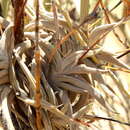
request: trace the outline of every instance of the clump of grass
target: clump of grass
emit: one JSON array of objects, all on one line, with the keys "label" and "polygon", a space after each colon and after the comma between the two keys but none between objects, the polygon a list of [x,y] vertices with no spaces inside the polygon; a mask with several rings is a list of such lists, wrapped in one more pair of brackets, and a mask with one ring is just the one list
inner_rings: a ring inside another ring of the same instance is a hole
[{"label": "clump of grass", "polygon": [[[113,78],[113,71],[117,70],[130,72],[130,67],[117,58],[112,54],[102,49],[101,40],[111,31],[116,27],[126,22],[130,18],[128,17],[124,18],[117,22],[106,24],[96,27],[92,26],[97,19],[99,19],[98,10],[97,6],[98,6],[100,2],[97,3],[92,13],[84,18],[82,22],[74,26],[69,14],[62,9],[61,1],[57,2],[53,2],[52,5],[53,13],[45,12],[42,9],[38,11],[39,8],[37,4],[37,12],[35,17],[35,10],[26,3],[25,12],[29,21],[27,25],[26,23],[23,31],[23,17],[21,19],[15,18],[15,23],[19,20],[22,20],[19,24],[13,24],[9,23],[4,27],[6,20],[4,21],[1,17],[1,24],[5,29],[1,35],[0,44],[0,99],[1,123],[4,129],[14,130],[17,129],[36,129],[55,130],[55,129],[64,130],[71,129],[69,130],[79,129],[83,124],[86,128],[92,125],[89,123],[94,121],[95,117],[87,115],[87,112],[92,109],[92,105],[96,99],[106,110],[111,112],[113,111],[109,104],[104,99],[101,93],[97,91],[96,85],[96,81],[107,94],[108,92],[103,86],[110,90],[114,95],[115,93],[112,88],[104,81],[104,75],[108,75]],[[19,7],[20,11],[24,11],[25,2],[23,6]],[[15,37],[19,35],[13,32],[19,31],[20,37]],[[61,14],[57,13],[60,9]],[[36,16],[37,21],[33,20]],[[102,118],[96,117],[97,120]],[[85,23],[88,26],[85,28]]]}]

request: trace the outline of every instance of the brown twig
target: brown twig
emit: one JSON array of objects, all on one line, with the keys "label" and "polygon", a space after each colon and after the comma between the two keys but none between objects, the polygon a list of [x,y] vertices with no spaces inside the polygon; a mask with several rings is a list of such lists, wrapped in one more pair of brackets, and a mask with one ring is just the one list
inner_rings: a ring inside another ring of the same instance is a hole
[{"label": "brown twig", "polygon": [[38,45],[39,47],[39,0],[36,0],[36,20],[35,35],[36,40],[35,55],[35,60],[36,64],[35,69],[35,77],[36,83],[35,98],[36,114],[36,121],[37,129],[40,130],[42,129],[41,118],[40,110],[41,108],[41,99],[40,84],[40,74],[41,76],[40,72],[41,74],[40,69],[40,53]]},{"label": "brown twig", "polygon": [[[104,11],[105,16],[108,23],[110,24],[111,22],[109,18],[108,13],[109,13],[111,12],[107,10],[104,5],[102,1],[103,0],[100,0],[100,4],[102,8]],[[113,32],[115,36],[118,40],[120,43],[124,45],[124,43],[121,39],[119,35],[118,35],[114,29],[113,28]],[[120,2],[114,7],[115,10],[115,7],[119,7],[117,5],[118,5],[123,2]]]},{"label": "brown twig", "polygon": [[130,123],[123,122],[109,117],[104,117],[92,115],[85,115],[86,119],[89,119],[90,120],[89,124],[91,121],[100,120],[101,119],[111,121],[125,125],[130,126]]},{"label": "brown twig", "polygon": [[24,35],[24,30],[23,32],[24,26],[24,8],[27,1],[28,0],[15,0],[13,4],[14,4],[14,36],[15,40],[14,38],[14,43],[17,44],[23,41]]},{"label": "brown twig", "polygon": [[97,45],[99,41],[105,37],[109,32],[106,33],[99,39],[95,42],[88,48],[86,48],[86,52],[84,52],[84,53],[79,59],[79,63],[85,55],[91,50],[93,49],[93,47]]},{"label": "brown twig", "polygon": [[123,1],[119,1],[113,8],[108,11],[111,12],[119,6],[122,2]]},{"label": "brown twig", "polygon": [[76,32],[76,29],[72,29],[72,30],[59,41],[59,43],[57,43],[55,48],[53,49],[49,59],[49,63],[50,63],[58,48],[60,48],[60,47],[70,36]]},{"label": "brown twig", "polygon": [[101,0],[98,0],[92,12],[93,12],[98,8],[100,1]]},{"label": "brown twig", "polygon": [[117,55],[117,59],[118,59],[130,53],[130,50],[128,50],[122,54],[118,56]]},{"label": "brown twig", "polygon": [[106,17],[107,22],[110,23],[110,18],[109,20],[108,12],[104,6],[104,5],[102,1],[103,0],[100,0],[100,4],[103,10]]}]

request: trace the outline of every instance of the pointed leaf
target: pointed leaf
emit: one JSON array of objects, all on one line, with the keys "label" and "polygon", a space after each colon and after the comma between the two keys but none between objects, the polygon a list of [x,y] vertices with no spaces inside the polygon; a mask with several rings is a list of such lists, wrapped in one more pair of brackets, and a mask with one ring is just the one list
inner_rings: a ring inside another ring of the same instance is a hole
[{"label": "pointed leaf", "polygon": [[[62,68],[63,69],[67,68],[69,66],[74,66],[78,63],[79,59],[86,51],[84,50],[80,50],[72,53],[68,56],[67,56],[63,59]],[[94,55],[99,53],[101,50],[102,49],[94,49],[96,50],[91,50],[83,57],[85,58],[90,57]]]},{"label": "pointed leaf", "polygon": [[128,66],[124,63],[118,59],[113,56],[114,55],[110,53],[105,51],[103,51],[96,55],[97,58],[105,61],[113,64],[127,69],[130,69],[130,67]]},{"label": "pointed leaf", "polygon": [[97,41],[101,36],[113,30],[113,28],[114,28],[120,25],[124,22],[123,18],[122,20],[116,23],[107,24],[99,26],[92,30],[92,32],[90,34],[89,41],[89,45],[91,45]]},{"label": "pointed leaf", "polygon": [[97,92],[95,88],[94,88],[86,81],[87,82],[83,81],[82,81],[76,78],[69,76],[64,75],[60,75],[54,78],[57,78],[54,80],[59,81],[66,82],[72,84],[76,87],[76,86],[83,89],[86,89],[90,95],[94,97],[101,105],[108,109],[108,107],[105,102],[105,101],[101,95],[101,94]]},{"label": "pointed leaf", "polygon": [[3,124],[2,124],[4,129],[13,130],[15,130],[12,119],[11,114],[9,109],[11,104],[12,104],[11,101],[13,97],[14,99],[15,94],[14,97],[11,93],[11,90],[9,86],[5,86],[1,94],[1,101],[2,99],[1,104],[2,118],[2,120]]},{"label": "pointed leaf", "polygon": [[64,71],[64,74],[82,74],[95,73],[107,73],[108,71],[107,70],[99,69],[93,67],[89,67],[84,64],[82,64],[72,67],[65,68],[67,69]]}]

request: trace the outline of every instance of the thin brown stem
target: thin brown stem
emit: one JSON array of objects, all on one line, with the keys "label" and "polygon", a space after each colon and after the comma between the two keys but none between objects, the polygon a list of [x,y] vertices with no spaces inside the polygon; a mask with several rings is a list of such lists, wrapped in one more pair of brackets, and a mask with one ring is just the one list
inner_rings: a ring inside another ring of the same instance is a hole
[{"label": "thin brown stem", "polygon": [[40,130],[42,129],[41,118],[40,109],[41,111],[41,99],[40,84],[40,77],[41,73],[40,66],[41,65],[40,58],[40,53],[38,45],[39,47],[39,0],[36,0],[36,20],[35,35],[36,40],[35,55],[35,60],[36,64],[35,69],[35,77],[36,83],[35,98],[36,114],[36,121],[37,129]]},{"label": "thin brown stem", "polygon": [[119,1],[113,8],[108,11],[111,12],[119,6],[122,2],[123,1]]},{"label": "thin brown stem", "polygon": [[[102,1],[103,0],[100,0],[100,4],[102,8],[104,11],[105,16],[108,23],[110,24],[111,22],[109,16],[110,11],[107,10],[107,7],[106,9]],[[118,35],[114,29],[113,28],[113,32],[115,36],[118,40],[120,43],[124,45],[124,43],[121,39],[119,35]],[[118,5],[119,5],[119,4],[118,3]],[[117,7],[117,6],[116,5],[116,7]]]},{"label": "thin brown stem", "polygon": [[15,40],[14,38],[14,43],[17,44],[23,41],[24,35],[24,30],[23,32],[24,26],[24,8],[27,1],[28,0],[15,0],[13,4],[14,4],[14,36]]},{"label": "thin brown stem", "polygon": [[[92,120],[93,121],[102,119],[105,120],[111,121],[125,125],[130,126],[130,123],[123,122],[109,117],[104,117],[92,115],[85,115],[86,119]],[[90,120],[89,124],[91,122]]]},{"label": "thin brown stem", "polygon": [[122,54],[118,56],[117,55],[117,59],[118,59],[130,53],[130,50],[127,51]]}]

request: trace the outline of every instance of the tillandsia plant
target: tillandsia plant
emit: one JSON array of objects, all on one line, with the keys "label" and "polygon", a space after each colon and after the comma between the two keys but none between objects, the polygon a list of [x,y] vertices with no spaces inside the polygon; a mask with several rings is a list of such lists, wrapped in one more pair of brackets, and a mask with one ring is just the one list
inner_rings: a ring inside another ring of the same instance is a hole
[{"label": "tillandsia plant", "polygon": [[[93,115],[88,115],[89,110],[92,110],[92,106],[96,100],[109,112],[115,112],[110,105],[104,98],[96,86],[98,83],[105,93],[109,94],[106,88],[114,94],[116,94],[109,84],[108,85],[104,79],[105,74],[106,75],[116,80],[118,85],[122,86],[122,84],[118,82],[118,78],[114,72],[118,70],[126,72],[130,72],[130,67],[120,60],[120,56],[117,57],[113,54],[104,50],[102,46],[102,39],[112,30],[129,20],[129,14],[116,22],[102,25],[95,27],[95,23],[99,18],[99,6],[104,7],[102,1],[100,0],[97,3],[91,14],[82,16],[82,20],[74,23],[70,17],[68,12],[64,11],[62,7],[62,0],[54,1],[51,4],[52,12],[47,12],[37,0],[32,7],[26,0],[13,1],[14,11],[14,24],[1,17],[0,20],[1,28],[0,51],[0,119],[3,129],[12,130],[76,130],[80,130],[82,126],[91,127],[91,123],[96,120],[103,119],[109,120],[128,125],[130,124],[119,121],[109,118],[97,117]],[[30,22],[24,24],[25,18]],[[107,17],[108,12],[105,12]],[[36,8],[36,13],[34,8],[34,7]],[[26,17],[23,15],[26,14]]]}]

